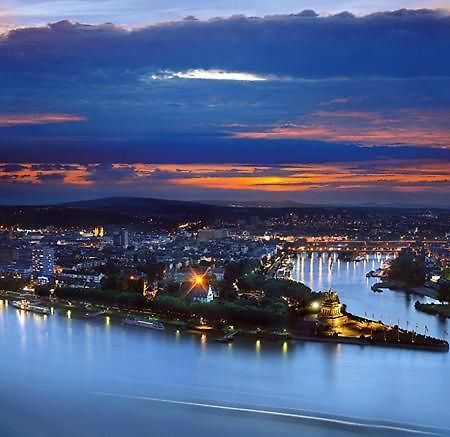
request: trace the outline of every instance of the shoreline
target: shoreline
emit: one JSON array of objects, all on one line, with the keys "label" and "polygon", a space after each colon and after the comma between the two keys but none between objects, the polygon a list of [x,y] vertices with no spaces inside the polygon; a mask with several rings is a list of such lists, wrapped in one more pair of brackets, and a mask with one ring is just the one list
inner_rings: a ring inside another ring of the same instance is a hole
[{"label": "shoreline", "polygon": [[415,305],[415,309],[424,313],[437,316],[440,318],[450,318],[450,304],[436,303],[422,303],[416,300]]},{"label": "shoreline", "polygon": [[[154,312],[130,307],[114,307],[101,304],[93,304],[88,302],[70,301],[52,300],[48,298],[39,298],[39,301],[57,309],[74,312],[71,316],[81,320],[95,320],[97,317],[88,317],[89,312],[101,312],[101,316],[109,317],[113,320],[121,321],[125,318],[133,315],[143,317],[153,317],[175,330],[184,330],[189,332],[201,334],[214,333],[219,338],[229,333],[230,330],[207,325],[201,325],[185,319],[173,319]],[[249,330],[249,327],[233,326],[233,331],[238,331],[238,336],[252,338],[256,340],[281,341],[291,340],[338,344],[349,344],[363,346],[379,346],[435,352],[449,352],[449,345],[447,341],[439,339],[432,339],[438,344],[420,344],[373,340],[366,337],[351,337],[336,335],[304,335],[291,330],[283,329],[282,331],[275,328],[267,330],[257,328]],[[0,299],[12,299],[27,298],[36,299],[36,295],[14,292],[0,291]],[[87,309],[88,304],[92,309]]]},{"label": "shoreline", "polygon": [[438,291],[425,285],[412,287],[407,286],[405,283],[398,281],[384,281],[378,282],[373,284],[371,288],[374,291],[381,291],[384,289],[388,289],[394,291],[401,291],[405,293],[419,295],[417,296],[429,297],[433,299],[438,299]]}]

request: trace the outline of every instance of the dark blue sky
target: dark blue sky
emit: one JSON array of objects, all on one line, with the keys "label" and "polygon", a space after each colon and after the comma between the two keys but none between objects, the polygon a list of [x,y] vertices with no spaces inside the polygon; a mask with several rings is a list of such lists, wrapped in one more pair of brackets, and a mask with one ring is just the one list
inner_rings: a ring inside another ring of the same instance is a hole
[{"label": "dark blue sky", "polygon": [[[198,199],[224,198],[231,199],[280,198],[322,203],[358,203],[366,201],[444,205],[449,204],[450,119],[450,17],[444,10],[401,11],[355,16],[349,13],[317,17],[312,11],[259,18],[239,16],[206,20],[187,20],[133,28],[110,24],[86,25],[68,21],[9,30],[0,37],[0,147],[3,165],[0,171],[0,202],[13,203],[61,200],[119,194]],[[27,22],[31,1],[8,2],[6,11],[15,9],[18,24]],[[0,20],[12,27],[13,14],[0,13]],[[118,23],[134,24],[126,13]],[[273,4],[262,2],[260,11]],[[62,5],[55,1],[56,12]]]}]

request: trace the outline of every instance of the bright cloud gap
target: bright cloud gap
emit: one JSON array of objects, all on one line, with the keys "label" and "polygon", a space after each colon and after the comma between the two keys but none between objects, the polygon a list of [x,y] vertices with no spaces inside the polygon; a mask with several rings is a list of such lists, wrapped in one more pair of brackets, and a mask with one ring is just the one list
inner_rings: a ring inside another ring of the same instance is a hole
[{"label": "bright cloud gap", "polygon": [[244,72],[229,71],[218,69],[190,69],[183,72],[176,72],[169,70],[164,70],[157,74],[153,74],[149,77],[153,80],[187,79],[208,80],[242,81],[253,82],[260,81],[275,80],[280,79],[273,76],[267,76]]}]

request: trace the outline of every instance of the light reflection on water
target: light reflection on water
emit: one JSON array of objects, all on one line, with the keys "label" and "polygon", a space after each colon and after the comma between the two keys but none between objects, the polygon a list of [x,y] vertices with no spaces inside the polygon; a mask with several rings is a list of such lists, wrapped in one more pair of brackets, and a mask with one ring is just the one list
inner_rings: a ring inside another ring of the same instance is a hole
[{"label": "light reflection on water", "polygon": [[[141,435],[150,429],[153,435],[259,435],[339,435],[349,430],[320,423],[318,427],[295,420],[288,421],[273,417],[255,417],[244,414],[139,400],[136,396],[219,405],[258,406],[267,410],[289,409],[288,411],[308,410],[306,414],[322,416],[328,414],[378,419],[438,426],[448,426],[447,399],[450,392],[449,354],[385,348],[303,342],[286,342],[238,338],[233,344],[217,344],[213,335],[196,335],[183,331],[158,332],[123,326],[108,319],[88,320],[69,319],[67,313],[45,317],[16,310],[0,300],[0,382],[2,389],[0,400],[0,435],[4,437],[30,435],[37,437],[106,435],[110,436]],[[378,268],[384,257],[371,255],[366,263],[346,263],[336,258],[316,255],[312,258],[302,255],[295,259],[294,275],[315,289],[333,287],[352,313],[382,315],[386,321],[399,319],[403,322],[427,324],[431,332],[443,330],[446,324],[431,316],[416,312],[413,307],[416,298],[397,292],[374,293],[369,289],[374,280],[365,278],[366,270]],[[116,397],[99,397],[98,392],[111,393]]]},{"label": "light reflection on water", "polygon": [[[386,253],[369,254],[364,262],[342,261],[338,258],[336,253],[324,254],[320,257],[317,253],[300,253],[292,258],[294,265],[292,279],[305,283],[315,291],[325,291],[331,288],[338,292],[341,302],[346,304],[348,311],[357,315],[372,317],[372,313],[376,320],[381,320],[386,323],[397,323],[400,319],[400,326],[410,329],[418,324],[420,333],[425,333],[425,325],[428,329],[429,334],[445,339],[450,328],[449,321],[440,319],[435,316],[416,311],[414,305],[417,300],[421,302],[433,302],[433,300],[427,297],[412,295],[399,291],[384,290],[383,293],[376,293],[371,290],[372,285],[377,282],[377,278],[366,278],[366,273],[370,270],[376,270],[390,255]],[[331,267],[325,273],[321,267],[325,258],[334,262],[327,261]]]}]

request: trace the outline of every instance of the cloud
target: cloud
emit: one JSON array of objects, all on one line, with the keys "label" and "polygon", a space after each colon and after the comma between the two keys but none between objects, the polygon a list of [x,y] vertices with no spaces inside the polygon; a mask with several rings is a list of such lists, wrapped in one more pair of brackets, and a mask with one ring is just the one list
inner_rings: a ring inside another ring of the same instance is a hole
[{"label": "cloud", "polygon": [[36,180],[43,183],[60,183],[64,182],[65,178],[65,175],[61,173],[38,173],[36,176]]},{"label": "cloud", "polygon": [[323,17],[306,16],[302,14],[281,15],[258,18],[239,16],[202,21],[188,20],[161,24],[129,30],[113,25],[86,25],[64,21],[42,27],[13,30],[0,40],[0,53],[4,71],[29,72],[73,72],[93,69],[145,69],[180,72],[191,71],[190,76],[208,71],[239,72],[252,72],[256,77],[267,75],[309,78],[374,76],[405,77],[430,76],[450,76],[450,61],[447,54],[450,50],[450,17],[443,12],[428,10],[379,13],[360,17],[338,15]]},{"label": "cloud", "polygon": [[87,117],[78,115],[68,114],[46,113],[48,114],[0,114],[0,127],[8,127],[22,125],[31,125],[50,124],[57,123],[76,122],[83,121],[87,120]]},{"label": "cloud", "polygon": [[72,170],[79,170],[80,166],[79,164],[71,164],[51,163],[41,163],[37,164],[32,164],[28,167],[32,172],[37,171],[51,171]]},{"label": "cloud", "polygon": [[136,174],[132,166],[123,166],[105,163],[101,164],[94,164],[87,166],[85,178],[86,182],[109,183],[113,183],[117,184],[124,183],[129,183],[135,180]]},{"label": "cloud", "polygon": [[262,166],[227,164],[130,164],[122,163],[81,165],[73,164],[63,166],[46,164],[38,167],[34,164],[14,164],[15,172],[12,164],[0,165],[0,176],[5,176],[7,181],[20,179],[28,183],[65,183],[71,185],[94,185],[99,184],[141,186],[151,185],[179,187],[189,186],[203,189],[289,191],[346,187],[350,184],[368,187],[375,187],[381,183],[395,187],[414,186],[416,190],[421,190],[422,184],[442,184],[447,187],[450,183],[450,161],[426,160],[394,161],[388,162],[380,160],[367,163],[356,162],[340,163],[267,165]]},{"label": "cloud", "polygon": [[304,139],[346,143],[355,143],[367,146],[398,146],[402,145],[413,146],[426,146],[446,149],[450,149],[450,131],[447,112],[428,112],[407,109],[394,111],[385,114],[372,111],[319,111],[299,117],[299,122],[280,123],[267,129],[238,131],[233,134],[239,138],[264,139]]},{"label": "cloud", "polygon": [[[216,197],[290,194],[304,198],[320,191],[321,199],[335,199],[324,194],[357,190],[407,190],[440,193],[447,183],[442,173],[450,159],[448,115],[450,104],[450,17],[442,11],[402,11],[359,16],[348,14],[321,16],[311,13],[266,16],[262,18],[239,16],[206,20],[185,20],[130,29],[115,24],[89,25],[64,21],[43,26],[15,29],[0,37],[1,80],[0,107],[9,112],[0,116],[0,149],[3,162],[23,166],[0,169],[3,195],[13,196],[11,189],[26,186],[34,193],[52,189],[68,193],[127,194]],[[435,167],[415,179],[416,162],[438,162]],[[383,160],[385,164],[374,171],[371,166]]]},{"label": "cloud", "polygon": [[4,164],[0,165],[0,172],[5,173],[14,173],[19,172],[27,168],[27,167],[24,166],[19,164]]},{"label": "cloud", "polygon": [[26,198],[32,203],[47,201],[48,194],[52,202],[56,199],[64,200],[64,194],[73,198],[99,197],[107,195],[155,196],[187,200],[212,198],[217,199],[288,199],[316,203],[352,203],[372,201],[378,203],[402,200],[411,204],[432,205],[447,205],[450,200],[450,162],[442,160],[413,160],[358,162],[343,162],[315,164],[293,164],[257,166],[230,164],[131,164],[121,163],[80,165],[74,163],[61,170],[52,169],[37,171],[30,169],[35,165],[28,163],[16,163],[17,171],[1,171],[5,164],[0,164],[0,198],[17,203],[17,198]]}]

